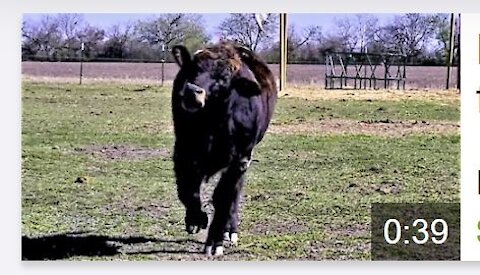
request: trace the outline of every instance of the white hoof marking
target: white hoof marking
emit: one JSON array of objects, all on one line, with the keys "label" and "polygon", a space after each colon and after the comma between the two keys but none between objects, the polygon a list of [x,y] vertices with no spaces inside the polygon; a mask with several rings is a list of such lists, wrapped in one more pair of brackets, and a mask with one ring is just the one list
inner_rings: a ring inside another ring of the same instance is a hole
[{"label": "white hoof marking", "polygon": [[224,254],[224,250],[223,246],[218,246],[218,248],[217,246],[213,255],[214,256],[220,256]]},{"label": "white hoof marking", "polygon": [[238,241],[238,234],[236,233],[231,233],[230,237],[230,241],[233,245],[237,245]]},{"label": "white hoof marking", "polygon": [[230,236],[229,232],[225,232],[223,236],[223,240],[226,241],[230,241]]},{"label": "white hoof marking", "polygon": [[251,159],[247,158],[248,157],[244,157],[240,159],[240,169],[243,171],[247,170],[249,167],[251,163]]},{"label": "white hoof marking", "polygon": [[207,256],[212,256],[212,246],[206,246],[204,252]]}]

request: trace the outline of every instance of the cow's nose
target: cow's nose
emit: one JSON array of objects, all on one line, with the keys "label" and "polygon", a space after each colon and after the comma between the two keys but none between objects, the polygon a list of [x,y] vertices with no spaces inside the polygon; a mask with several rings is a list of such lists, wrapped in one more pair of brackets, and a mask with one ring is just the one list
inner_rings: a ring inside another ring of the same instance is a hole
[{"label": "cow's nose", "polygon": [[193,112],[199,109],[204,107],[205,105],[207,95],[206,90],[199,86],[191,83],[186,83],[184,90],[182,104],[183,108],[188,111]]},{"label": "cow's nose", "polygon": [[191,83],[187,83],[186,88],[191,91],[192,91],[197,94],[201,94],[205,93],[205,89],[204,89],[197,85]]}]

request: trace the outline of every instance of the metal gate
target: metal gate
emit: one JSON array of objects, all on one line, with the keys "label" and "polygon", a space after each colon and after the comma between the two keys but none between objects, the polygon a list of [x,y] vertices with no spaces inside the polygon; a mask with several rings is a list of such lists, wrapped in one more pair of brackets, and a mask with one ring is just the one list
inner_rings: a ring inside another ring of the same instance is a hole
[{"label": "metal gate", "polygon": [[406,73],[406,55],[396,54],[381,54],[350,52],[330,52],[326,54],[325,86],[326,89],[377,89],[381,88],[386,89],[390,88],[405,89]]}]

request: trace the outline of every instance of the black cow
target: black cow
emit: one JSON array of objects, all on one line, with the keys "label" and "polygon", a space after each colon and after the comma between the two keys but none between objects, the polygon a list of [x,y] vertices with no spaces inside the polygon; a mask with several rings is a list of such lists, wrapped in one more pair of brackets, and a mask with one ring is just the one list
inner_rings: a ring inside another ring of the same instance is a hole
[{"label": "black cow", "polygon": [[172,106],[175,140],[173,161],[179,198],[186,208],[185,224],[187,233],[197,233],[201,229],[207,229],[208,217],[201,207],[200,194],[200,185],[221,170],[222,175],[213,195],[214,216],[209,228],[205,249],[207,255],[223,255],[223,240],[230,240],[233,244],[237,243],[239,220],[238,215],[240,195],[245,178],[245,173],[251,162],[253,149],[263,138],[272,116],[277,97],[277,90],[274,76],[266,64],[253,52],[246,48],[227,42],[221,42],[216,45],[196,52],[192,57],[184,46],[174,46],[172,52],[180,69],[173,83]]}]

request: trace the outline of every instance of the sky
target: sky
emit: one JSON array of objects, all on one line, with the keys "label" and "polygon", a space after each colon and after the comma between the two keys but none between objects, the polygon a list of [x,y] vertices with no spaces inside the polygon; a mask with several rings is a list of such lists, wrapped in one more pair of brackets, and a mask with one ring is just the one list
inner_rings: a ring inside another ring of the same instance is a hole
[{"label": "sky", "polygon": [[[330,13],[331,14],[321,13],[312,14],[306,13],[291,13],[287,15],[287,24],[294,24],[298,29],[302,29],[310,25],[314,25],[321,26],[323,33],[327,34],[334,26],[336,19],[347,16],[354,16],[354,14]],[[155,14],[137,13],[87,13],[82,14],[85,21],[92,25],[101,27],[105,29],[116,24],[122,24],[139,20],[155,17]],[[226,13],[202,13],[206,26],[205,27],[209,34],[214,35],[217,27],[230,14]],[[394,17],[394,14],[375,14],[379,19],[381,23],[386,23]],[[46,14],[24,14],[24,19],[30,19],[37,20]]]}]

